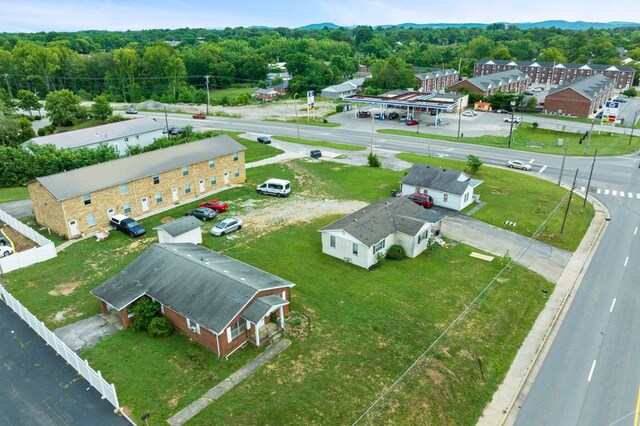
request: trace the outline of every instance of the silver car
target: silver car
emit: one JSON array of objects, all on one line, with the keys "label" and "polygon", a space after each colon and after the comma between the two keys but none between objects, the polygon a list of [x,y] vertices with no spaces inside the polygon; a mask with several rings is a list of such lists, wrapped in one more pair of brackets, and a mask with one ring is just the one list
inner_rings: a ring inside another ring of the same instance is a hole
[{"label": "silver car", "polygon": [[531,164],[523,161],[517,160],[508,161],[507,167],[512,168],[528,171],[531,170]]},{"label": "silver car", "polygon": [[231,232],[241,229],[243,224],[242,220],[238,218],[229,218],[217,223],[211,230],[211,235],[216,236],[222,236]]}]

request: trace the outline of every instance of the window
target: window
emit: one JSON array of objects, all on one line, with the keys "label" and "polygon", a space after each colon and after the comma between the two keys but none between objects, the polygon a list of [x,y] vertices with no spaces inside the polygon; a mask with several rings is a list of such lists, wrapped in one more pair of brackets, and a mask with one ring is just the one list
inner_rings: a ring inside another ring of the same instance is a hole
[{"label": "window", "polygon": [[187,325],[189,329],[193,332],[197,334],[200,334],[200,328],[198,323],[187,318]]},{"label": "window", "polygon": [[91,198],[90,194],[86,194],[81,197],[83,197],[83,201],[84,205],[90,205],[91,203]]},{"label": "window", "polygon": [[373,254],[375,254],[385,248],[385,241],[383,238],[382,240],[374,245],[373,250]]},{"label": "window", "polygon": [[469,198],[469,193],[467,193],[469,192],[465,193],[464,198],[464,202],[467,202]]},{"label": "window", "polygon": [[215,161],[213,160],[209,160],[209,168],[214,168],[215,166]]},{"label": "window", "polygon": [[425,230],[423,233],[419,234],[418,239],[418,244],[419,244],[424,240],[427,238],[428,234],[428,230]]},{"label": "window", "polygon": [[217,176],[211,176],[210,179],[210,184],[213,186],[215,186],[217,182],[216,177]]},{"label": "window", "polygon": [[159,175],[154,175],[152,176],[153,184],[156,185],[160,183],[160,180]]},{"label": "window", "polygon": [[336,247],[336,240],[335,236],[330,236],[330,246],[334,248]]},{"label": "window", "polygon": [[95,214],[91,213],[87,215],[87,220],[88,226],[95,226],[96,224]]},{"label": "window", "polygon": [[358,254],[359,245],[357,243],[353,243],[352,246],[352,254],[357,256]]},{"label": "window", "polygon": [[239,321],[234,324],[230,327],[232,340],[233,339],[234,339],[246,331],[247,326],[246,324],[246,320],[242,319],[239,320]]},{"label": "window", "polygon": [[234,171],[234,175],[235,177],[239,177],[240,175],[240,173],[239,168],[235,168]]},{"label": "window", "polygon": [[139,140],[139,135],[136,135],[136,139]]},{"label": "window", "polygon": [[123,203],[123,208],[124,214],[129,214],[131,211],[131,207],[129,202],[125,203]]},{"label": "window", "polygon": [[184,190],[186,194],[187,192],[187,194],[191,192],[190,185],[189,183],[188,183],[184,185]]},{"label": "window", "polygon": [[121,195],[126,195],[128,192],[127,185],[123,183],[124,184],[120,184],[120,191]]},{"label": "window", "polygon": [[163,199],[162,197],[162,193],[161,192],[157,192],[155,196],[156,203],[158,204],[162,203]]},{"label": "window", "polygon": [[184,176],[188,176],[189,174],[188,166],[186,166],[182,168],[182,175]]},{"label": "window", "polygon": [[127,138],[126,136],[124,139],[124,142],[128,142],[129,140],[128,136]]},{"label": "window", "polygon": [[449,194],[445,193],[443,195],[443,202],[447,202],[448,200],[448,195]]},{"label": "window", "polygon": [[238,159],[238,152],[234,152],[233,155],[233,161],[237,161]]}]

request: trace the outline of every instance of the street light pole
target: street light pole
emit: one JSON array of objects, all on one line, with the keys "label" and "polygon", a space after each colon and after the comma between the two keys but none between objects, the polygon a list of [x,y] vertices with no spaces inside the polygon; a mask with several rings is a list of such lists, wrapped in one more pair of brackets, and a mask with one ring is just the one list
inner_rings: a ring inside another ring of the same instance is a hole
[{"label": "street light pole", "polygon": [[514,120],[514,111],[516,102],[513,99],[511,102],[510,100],[511,112],[511,119],[509,136],[508,145],[509,149],[511,147],[512,139],[513,128]]},{"label": "street light pole", "polygon": [[640,110],[636,110],[632,124],[631,131],[629,139],[629,146],[631,145],[634,129],[636,123],[637,117],[640,111]]},{"label": "street light pole", "polygon": [[461,106],[462,102],[461,99],[458,105],[459,114],[458,121],[457,137],[458,139],[460,138],[461,122],[461,118],[462,110]]},{"label": "street light pole", "polygon": [[587,154],[588,150],[590,144],[591,136],[595,122],[595,117],[592,121],[590,130],[589,130],[587,143],[586,144],[584,154],[585,155]]},{"label": "street light pole", "polygon": [[296,119],[297,135],[298,139],[300,139],[300,135],[298,117],[296,103],[296,97],[298,96],[298,92],[293,95],[294,105],[294,110]]}]

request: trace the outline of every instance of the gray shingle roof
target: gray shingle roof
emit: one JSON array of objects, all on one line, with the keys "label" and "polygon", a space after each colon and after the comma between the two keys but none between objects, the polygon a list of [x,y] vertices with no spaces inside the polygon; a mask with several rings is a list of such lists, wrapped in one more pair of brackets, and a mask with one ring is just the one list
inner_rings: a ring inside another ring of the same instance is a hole
[{"label": "gray shingle roof", "polygon": [[441,77],[458,74],[458,71],[454,69],[447,69],[443,70],[439,69],[440,70],[433,70],[429,72],[420,73],[415,75],[418,79],[422,80],[426,80]]},{"label": "gray shingle roof", "polygon": [[492,60],[480,61],[476,63],[480,65],[488,64],[492,64],[506,66],[506,65],[522,67],[526,67],[539,66],[545,68],[550,68],[554,67],[558,68],[577,69],[589,69],[601,71],[635,71],[632,67],[624,65],[594,64],[549,62],[543,61],[521,61],[501,60],[497,60]]},{"label": "gray shingle roof", "polygon": [[513,83],[525,80],[530,79],[528,75],[520,71],[513,69],[515,70],[508,70],[471,78],[464,80],[470,83],[484,91],[487,91],[491,89],[498,88]]},{"label": "gray shingle roof", "polygon": [[[244,263],[192,243],[154,244],[118,274],[90,291],[95,296],[119,310],[127,306],[141,296],[145,294],[219,335],[238,314],[242,312],[259,291],[277,288],[294,287],[293,283]],[[263,299],[261,303],[271,304],[271,299]]]},{"label": "gray shingle roof", "polygon": [[414,235],[427,223],[436,223],[444,217],[435,212],[427,210],[404,197],[383,198],[347,216],[324,227],[319,231],[343,230],[364,244],[369,247],[395,232],[400,232],[410,235]]},{"label": "gray shingle roof", "polygon": [[447,169],[443,169],[438,167],[419,164],[414,164],[406,176],[401,179],[401,183],[411,185],[427,188],[449,193],[461,195],[466,191],[469,186],[475,187],[482,183],[482,181],[472,179],[462,172],[457,170]]},{"label": "gray shingle roof", "polygon": [[173,237],[175,237],[183,234],[194,229],[201,227],[203,223],[195,217],[191,216],[185,216],[172,221],[154,228],[152,229],[157,230],[161,229],[163,230]]},{"label": "gray shingle roof", "polygon": [[601,74],[597,74],[590,77],[578,79],[564,84],[550,90],[547,96],[550,96],[561,91],[568,89],[573,90],[590,100],[594,99],[599,95],[615,85],[615,83],[613,79],[608,78]]},{"label": "gray shingle roof", "polygon": [[241,317],[250,322],[256,323],[263,319],[273,307],[286,305],[290,303],[277,295],[270,295],[258,298],[242,313]]},{"label": "gray shingle roof", "polygon": [[363,86],[365,78],[356,78],[336,85],[325,87],[322,91],[341,93],[345,92],[349,92],[354,90],[358,90]]},{"label": "gray shingle roof", "polygon": [[33,143],[40,145],[45,145],[49,144],[54,145],[59,148],[77,148],[98,143],[107,143],[113,140],[120,139],[158,130],[164,129],[164,124],[159,123],[149,117],[144,117],[83,129],[34,138],[26,142],[23,146]]},{"label": "gray shingle roof", "polygon": [[52,175],[36,178],[57,200],[61,200],[107,188],[188,165],[245,150],[245,147],[227,135],[221,135],[215,137],[139,154]]}]

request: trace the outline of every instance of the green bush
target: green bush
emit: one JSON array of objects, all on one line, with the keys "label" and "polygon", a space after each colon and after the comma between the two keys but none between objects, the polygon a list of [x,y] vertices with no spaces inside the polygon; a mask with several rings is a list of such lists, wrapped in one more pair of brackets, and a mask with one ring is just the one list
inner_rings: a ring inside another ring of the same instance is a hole
[{"label": "green bush", "polygon": [[150,336],[155,337],[166,337],[170,335],[173,331],[173,324],[169,320],[164,317],[155,317],[149,322],[147,330]]},{"label": "green bush", "polygon": [[396,245],[389,246],[389,250],[387,251],[386,258],[392,260],[401,260],[405,258],[406,256],[406,252],[404,248],[400,245]]},{"label": "green bush", "polygon": [[378,156],[375,154],[371,152],[368,156],[368,163],[370,167],[379,168],[381,167],[381,162]]},{"label": "green bush", "polygon": [[160,309],[160,304],[151,300],[148,296],[144,296],[134,303],[129,310],[130,313],[134,314],[133,321],[133,329],[137,331],[147,331],[150,323],[156,316],[156,314]]}]

